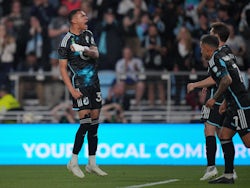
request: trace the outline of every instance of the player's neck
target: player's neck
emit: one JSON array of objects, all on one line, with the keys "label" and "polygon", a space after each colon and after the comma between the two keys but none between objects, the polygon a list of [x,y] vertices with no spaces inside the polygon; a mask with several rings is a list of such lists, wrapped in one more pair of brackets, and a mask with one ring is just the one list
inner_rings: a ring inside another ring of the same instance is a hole
[{"label": "player's neck", "polygon": [[81,33],[81,29],[77,28],[78,27],[71,26],[69,30],[70,32],[76,35],[80,35]]},{"label": "player's neck", "polygon": [[220,40],[219,45],[219,47],[221,47],[225,45],[225,42],[221,42]]}]

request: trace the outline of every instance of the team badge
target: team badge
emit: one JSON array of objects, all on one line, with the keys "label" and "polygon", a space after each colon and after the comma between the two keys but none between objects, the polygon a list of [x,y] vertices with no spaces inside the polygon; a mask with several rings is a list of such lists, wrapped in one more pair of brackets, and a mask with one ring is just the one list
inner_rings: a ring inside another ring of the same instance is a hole
[{"label": "team badge", "polygon": [[216,66],[215,65],[212,69],[214,73],[215,71],[215,74],[218,70],[218,67]]},{"label": "team badge", "polygon": [[89,104],[89,100],[88,97],[84,97],[83,102],[84,105],[88,105]]}]

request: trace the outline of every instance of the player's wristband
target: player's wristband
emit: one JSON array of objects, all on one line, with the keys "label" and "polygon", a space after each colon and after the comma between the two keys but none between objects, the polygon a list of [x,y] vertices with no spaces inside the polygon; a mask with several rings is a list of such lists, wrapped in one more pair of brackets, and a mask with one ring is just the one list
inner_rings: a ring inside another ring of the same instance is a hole
[{"label": "player's wristband", "polygon": [[72,44],[73,47],[75,51],[80,52],[84,52],[85,50],[89,50],[89,47],[88,46],[84,46],[77,44],[73,43],[75,44]]}]

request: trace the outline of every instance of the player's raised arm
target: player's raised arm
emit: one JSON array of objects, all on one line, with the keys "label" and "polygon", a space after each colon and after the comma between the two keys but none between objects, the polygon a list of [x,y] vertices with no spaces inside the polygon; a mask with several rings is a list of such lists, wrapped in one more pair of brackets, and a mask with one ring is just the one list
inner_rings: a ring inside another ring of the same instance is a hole
[{"label": "player's raised arm", "polygon": [[84,51],[84,55],[88,56],[94,59],[98,59],[99,57],[99,52],[97,47],[95,46],[91,46],[90,48]]},{"label": "player's raised arm", "polygon": [[215,85],[216,83],[212,77],[210,75],[209,77],[203,80],[197,82],[189,83],[187,86],[187,91],[188,93],[192,91],[196,88],[205,88]]}]

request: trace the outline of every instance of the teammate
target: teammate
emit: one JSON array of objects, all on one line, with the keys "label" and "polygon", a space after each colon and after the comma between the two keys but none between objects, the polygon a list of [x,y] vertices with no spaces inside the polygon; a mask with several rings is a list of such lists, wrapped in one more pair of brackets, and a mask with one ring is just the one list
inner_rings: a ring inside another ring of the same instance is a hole
[{"label": "teammate", "polygon": [[245,87],[238,66],[237,68],[236,59],[233,54],[223,53],[218,50],[219,44],[218,38],[214,36],[210,35],[206,35],[201,38],[200,44],[202,56],[208,61],[209,69],[211,76],[218,88],[213,97],[206,102],[206,106],[211,109],[214,107],[216,101],[217,101],[223,94],[225,98],[219,109],[219,113],[225,113],[225,118],[223,122],[219,137],[224,155],[225,163],[225,170],[223,175],[213,180],[211,180],[208,182],[213,184],[217,183],[234,184],[233,171],[234,147],[232,143],[232,138],[237,131],[244,144],[247,148],[250,148],[250,101],[248,93]]},{"label": "teammate", "polygon": [[[219,108],[223,100],[223,96],[220,96],[216,102],[213,109],[210,109],[204,105],[202,109],[201,118],[205,125],[205,130],[206,146],[207,164],[207,168],[205,174],[200,179],[201,181],[210,179],[218,174],[218,170],[215,166],[215,157],[217,148],[216,139],[216,134],[218,135],[222,124],[224,119],[224,114],[219,114]],[[216,22],[211,25],[210,34],[216,36],[219,41],[219,48],[221,53],[226,53],[230,54],[232,53],[229,47],[225,43],[229,36],[230,32],[226,24],[220,22]],[[212,77],[211,76],[203,80],[187,84],[187,91],[188,93],[197,88],[204,88],[203,91],[206,89],[206,99],[212,98],[217,88]],[[234,170],[234,180],[238,176]],[[233,143],[231,143],[233,147]]]},{"label": "teammate", "polygon": [[[74,109],[78,110],[80,121],[80,127],[76,133],[71,160],[70,160],[66,167],[76,176],[80,178],[84,178],[84,174],[81,170],[78,164],[78,156],[83,144],[85,136],[87,133],[89,158],[88,159],[88,164],[85,168],[87,172],[91,173],[92,172],[104,177],[107,173],[101,170],[96,164],[96,153],[98,141],[97,134],[99,124],[98,122],[102,101],[99,80],[97,73],[97,58],[100,56],[94,40],[92,32],[87,29],[88,18],[85,12],[79,9],[71,11],[68,16],[70,24],[70,30],[63,39],[58,50],[60,66],[60,71],[64,82],[72,96],[73,104]],[[69,67],[71,74],[71,79],[66,68]]]}]

